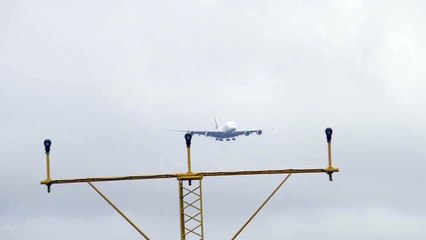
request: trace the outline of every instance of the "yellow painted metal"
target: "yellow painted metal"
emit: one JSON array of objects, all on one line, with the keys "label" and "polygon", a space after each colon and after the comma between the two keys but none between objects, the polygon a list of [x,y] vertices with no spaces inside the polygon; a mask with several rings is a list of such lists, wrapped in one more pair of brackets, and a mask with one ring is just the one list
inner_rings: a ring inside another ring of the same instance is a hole
[{"label": "yellow painted metal", "polygon": [[190,148],[191,147],[187,146],[187,155],[188,169],[188,173],[189,173],[193,172],[191,170],[191,157]]},{"label": "yellow painted metal", "polygon": [[184,214],[183,197],[183,181],[179,180],[178,182],[179,194],[179,207],[180,225],[180,238],[181,240],[185,240],[185,233]]},{"label": "yellow painted metal", "polygon": [[204,177],[217,176],[239,176],[258,175],[281,174],[297,174],[316,173],[320,173],[339,172],[339,169],[334,167],[330,169],[329,168],[321,169],[292,169],[270,170],[239,171],[231,171],[209,172],[203,172],[188,174],[189,173],[171,174],[140,175],[125,176],[107,177],[80,178],[70,179],[56,179],[49,181],[44,180],[39,183],[44,185],[49,184],[64,184],[73,183],[96,182],[121,181],[128,180],[146,180],[153,179],[182,178],[189,178],[192,176],[200,176]]},{"label": "yellow painted metal", "polygon": [[331,169],[292,169],[270,170],[265,170],[243,171],[237,171],[215,172],[203,172],[197,173],[204,177],[213,176],[234,176],[255,175],[259,175],[280,174],[296,174],[317,173],[327,173],[328,171],[335,172],[339,172],[339,168],[335,168]]},{"label": "yellow painted metal", "polygon": [[253,219],[258,213],[267,203],[273,196],[281,187],[287,180],[291,175],[291,173],[284,178],[284,179],[276,188],[268,197],[262,204],[254,213],[245,223],[233,237],[232,240],[236,239],[237,237],[243,230]]},{"label": "yellow painted metal", "polygon": [[333,168],[332,165],[332,161],[331,146],[331,142],[328,142],[328,169],[332,169]]},{"label": "yellow painted metal", "polygon": [[48,153],[46,153],[46,180],[51,180],[50,169],[50,154]]},{"label": "yellow painted metal", "polygon": [[52,183],[51,184],[52,180],[45,179],[45,180],[40,181],[40,184],[43,185],[51,185]]},{"label": "yellow painted metal", "polygon": [[50,193],[51,189],[51,180],[52,182],[50,171],[50,153],[46,151],[46,179],[43,181],[42,181],[47,187],[47,192]]},{"label": "yellow painted metal", "polygon": [[[200,207],[201,211],[200,211],[201,227],[201,233],[203,237],[204,235],[204,230],[203,213],[203,208],[202,191],[202,179],[199,180],[200,192],[199,190],[200,194]],[[204,237],[200,238],[203,239],[203,238]]]},{"label": "yellow painted metal", "polygon": [[[185,179],[178,179],[179,193],[179,202],[180,224],[180,240],[194,239],[194,238],[202,240],[204,239],[203,211],[202,196],[202,178],[201,176],[198,178],[191,178],[191,180]],[[189,181],[194,181],[196,184],[198,181],[198,186],[195,184],[190,184],[189,185]],[[185,186],[185,182],[188,182],[188,186]]]},{"label": "yellow painted metal", "polygon": [[332,181],[333,181],[333,180],[332,176],[334,167],[333,168],[332,160],[331,143],[331,141],[326,142],[328,143],[328,164],[327,173],[329,177],[329,180]]},{"label": "yellow painted metal", "polygon": [[175,177],[179,180],[198,180],[203,178],[203,175],[202,174],[190,173],[187,173],[183,174],[177,174],[177,177]]},{"label": "yellow painted metal", "polygon": [[134,227],[136,231],[138,231],[146,240],[150,240],[149,239],[146,235],[146,234],[141,231],[129,218],[114,205],[105,195],[90,182],[87,182],[101,197],[123,217],[130,225]]},{"label": "yellow painted metal", "polygon": [[339,168],[336,168],[332,167],[330,168],[324,169],[324,173],[325,172],[328,174],[338,172],[340,171]]}]

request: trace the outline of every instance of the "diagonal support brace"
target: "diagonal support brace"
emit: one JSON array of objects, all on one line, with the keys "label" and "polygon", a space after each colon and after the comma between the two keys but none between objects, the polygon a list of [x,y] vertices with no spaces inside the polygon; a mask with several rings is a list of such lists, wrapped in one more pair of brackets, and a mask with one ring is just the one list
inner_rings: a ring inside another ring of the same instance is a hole
[{"label": "diagonal support brace", "polygon": [[253,219],[258,213],[267,203],[273,196],[281,187],[287,180],[291,175],[291,173],[285,177],[285,178],[277,187],[269,196],[263,203],[255,212],[249,219],[239,230],[232,238],[232,240],[235,240],[237,237],[244,229]]},{"label": "diagonal support brace", "polygon": [[138,231],[146,240],[150,240],[149,239],[134,223],[122,212],[99,190],[90,182],[88,182],[89,185],[109,204],[110,204],[110,206],[116,210],[129,224],[134,227],[136,231]]}]

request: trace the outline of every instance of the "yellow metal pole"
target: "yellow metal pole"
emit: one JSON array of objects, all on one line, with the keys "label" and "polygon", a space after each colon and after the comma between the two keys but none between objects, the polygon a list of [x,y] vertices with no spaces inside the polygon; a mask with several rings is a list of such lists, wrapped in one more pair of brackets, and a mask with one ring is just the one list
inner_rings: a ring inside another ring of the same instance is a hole
[{"label": "yellow metal pole", "polygon": [[181,235],[180,239],[183,240],[185,240],[185,227],[184,214],[184,210],[183,197],[184,199],[183,192],[183,180],[179,180],[178,182],[179,194],[179,205],[180,223],[180,231]]},{"label": "yellow metal pole", "polygon": [[204,231],[203,214],[203,209],[202,192],[202,179],[199,180],[200,194],[200,211],[201,217],[200,215],[201,225],[201,233],[202,237],[201,240],[205,239],[204,238]]},{"label": "yellow metal pole", "polygon": [[328,164],[327,173],[329,176],[329,180],[332,181],[333,181],[332,175],[334,171],[333,171],[334,169],[332,165],[331,145],[332,135],[333,131],[332,128],[326,128],[325,132],[327,140],[328,150]]},{"label": "yellow metal pole", "polygon": [[328,167],[329,169],[333,169],[332,165],[332,161],[331,146],[331,142],[328,142]]},{"label": "yellow metal pole", "polygon": [[46,153],[46,169],[47,173],[46,180],[50,180],[49,181],[51,180],[50,171],[50,154],[48,153]]},{"label": "yellow metal pole", "polygon": [[[187,146],[187,154],[188,168],[188,172],[186,173],[191,174],[192,174],[191,165],[191,155],[190,150],[190,146],[191,145]],[[190,186],[192,183],[192,181],[190,180],[188,182]]]},{"label": "yellow metal pole", "polygon": [[114,208],[127,222],[131,225],[147,240],[149,240],[149,239],[134,223],[123,213],[101,192],[90,182],[87,183],[102,197],[102,198],[110,204],[110,206]]},{"label": "yellow metal pole", "polygon": [[50,193],[51,191],[51,181],[52,181],[50,173],[50,153],[48,152],[46,152],[46,180],[44,180],[48,183],[46,184],[47,188],[47,192]]},{"label": "yellow metal pole", "polygon": [[191,157],[190,148],[191,147],[187,146],[187,154],[188,168],[188,173],[192,173],[191,168]]},{"label": "yellow metal pole", "polygon": [[46,157],[46,179],[43,181],[45,185],[46,183],[48,193],[50,193],[52,182],[50,174],[50,151],[52,143],[53,142],[49,139],[45,139],[44,142],[45,151]]},{"label": "yellow metal pole", "polygon": [[252,220],[257,214],[266,204],[272,197],[281,187],[287,180],[291,175],[291,173],[285,177],[285,178],[277,187],[263,203],[255,212],[249,219],[239,230],[233,237],[232,240],[236,239],[237,237],[243,230]]}]

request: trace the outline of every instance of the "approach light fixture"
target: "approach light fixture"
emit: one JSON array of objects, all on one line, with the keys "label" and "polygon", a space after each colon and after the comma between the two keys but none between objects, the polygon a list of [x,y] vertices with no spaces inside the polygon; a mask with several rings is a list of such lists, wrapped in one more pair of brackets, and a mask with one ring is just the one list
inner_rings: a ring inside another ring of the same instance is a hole
[{"label": "approach light fixture", "polygon": [[190,147],[191,144],[192,134],[188,133],[186,133],[184,137],[185,137],[187,147]]},{"label": "approach light fixture", "polygon": [[49,153],[50,152],[50,148],[52,143],[50,139],[46,139],[44,142],[45,150],[46,153]]},{"label": "approach light fixture", "polygon": [[326,128],[325,132],[327,137],[327,142],[331,142],[332,136],[333,131],[332,128]]}]

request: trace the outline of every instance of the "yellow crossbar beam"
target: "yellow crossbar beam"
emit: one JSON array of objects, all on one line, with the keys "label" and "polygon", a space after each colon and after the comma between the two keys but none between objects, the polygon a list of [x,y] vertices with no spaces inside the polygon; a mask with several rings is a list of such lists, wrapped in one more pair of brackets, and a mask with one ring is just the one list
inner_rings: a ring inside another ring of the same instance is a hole
[{"label": "yellow crossbar beam", "polygon": [[156,179],[179,178],[184,178],[194,176],[210,177],[211,176],[233,176],[254,175],[277,174],[293,174],[316,173],[330,173],[339,172],[339,168],[326,168],[324,169],[293,169],[271,170],[264,170],[242,171],[230,171],[208,172],[193,173],[167,174],[145,175],[124,176],[110,177],[100,177],[86,178],[64,179],[60,179],[52,180],[48,179],[41,181],[41,184],[48,185],[57,184],[74,183],[97,182],[119,181],[132,180],[143,180]]}]

